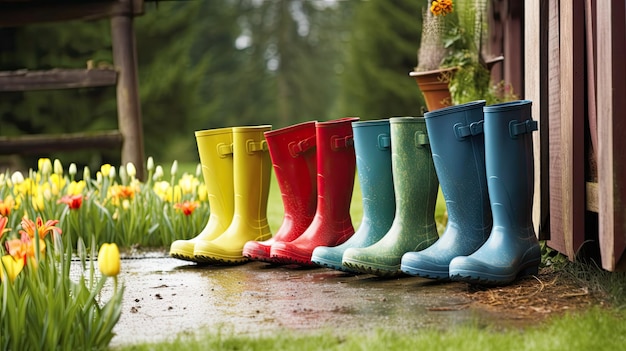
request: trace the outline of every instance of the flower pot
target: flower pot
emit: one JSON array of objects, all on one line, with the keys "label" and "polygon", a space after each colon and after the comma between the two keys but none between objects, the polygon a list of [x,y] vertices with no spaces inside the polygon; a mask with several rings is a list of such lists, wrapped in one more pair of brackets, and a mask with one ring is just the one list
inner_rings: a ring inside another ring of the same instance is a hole
[{"label": "flower pot", "polygon": [[455,68],[447,68],[429,71],[414,71],[409,73],[410,76],[415,78],[416,82],[418,85],[424,96],[428,111],[432,111],[452,105],[452,101],[448,85]]}]

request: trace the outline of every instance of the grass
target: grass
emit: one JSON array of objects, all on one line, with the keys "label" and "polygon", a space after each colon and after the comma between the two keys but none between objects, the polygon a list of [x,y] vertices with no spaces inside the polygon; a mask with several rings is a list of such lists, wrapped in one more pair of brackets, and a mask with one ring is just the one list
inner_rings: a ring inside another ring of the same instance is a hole
[{"label": "grass", "polygon": [[170,350],[174,349],[197,350],[290,350],[304,351],[309,350],[408,350],[413,349],[434,351],[439,350],[462,350],[466,351],[507,350],[621,350],[626,344],[626,323],[621,322],[625,316],[623,312],[610,311],[593,308],[583,313],[571,314],[522,330],[497,331],[493,329],[468,326],[442,331],[430,329],[418,330],[411,334],[401,334],[397,332],[389,332],[382,329],[365,334],[356,333],[341,336],[329,331],[307,334],[284,333],[262,337],[241,336],[211,332],[197,339],[180,337],[173,341],[156,344],[141,344],[122,348],[119,350]]}]

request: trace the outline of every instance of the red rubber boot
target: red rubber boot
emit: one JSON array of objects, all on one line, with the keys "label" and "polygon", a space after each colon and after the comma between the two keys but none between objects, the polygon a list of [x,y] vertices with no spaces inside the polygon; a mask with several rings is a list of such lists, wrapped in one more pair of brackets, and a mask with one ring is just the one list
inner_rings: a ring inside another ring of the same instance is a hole
[{"label": "red rubber boot", "polygon": [[344,242],[355,233],[350,214],[350,206],[355,178],[356,159],[353,143],[353,134],[351,122],[358,121],[358,118],[343,118],[326,122],[316,122],[317,172],[317,203],[315,215],[312,222],[302,235],[290,242],[277,242],[272,245],[271,252],[271,257],[281,263],[308,266],[316,265],[311,261],[312,251],[319,246],[335,246]]},{"label": "red rubber boot", "polygon": [[267,143],[275,174],[281,193],[284,210],[284,217],[281,225],[275,235],[270,239],[263,241],[250,241],[245,244],[243,250],[243,256],[255,260],[274,263],[270,255],[272,245],[276,242],[290,242],[300,236],[310,225],[315,215],[317,195],[316,178],[316,157],[315,146],[316,138],[315,121],[310,121],[263,133]]}]

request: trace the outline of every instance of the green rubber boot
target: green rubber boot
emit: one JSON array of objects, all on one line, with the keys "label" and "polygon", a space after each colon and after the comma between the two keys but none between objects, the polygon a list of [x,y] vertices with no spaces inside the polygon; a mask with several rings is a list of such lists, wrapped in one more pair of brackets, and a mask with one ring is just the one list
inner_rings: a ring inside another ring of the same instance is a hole
[{"label": "green rubber boot", "polygon": [[436,174],[428,141],[425,120],[421,117],[395,117],[390,119],[390,124],[392,167],[396,208],[394,220],[388,232],[377,243],[365,248],[349,248],[344,252],[342,264],[352,270],[383,276],[395,276],[402,273],[400,269],[402,256],[407,252],[423,250],[435,242],[438,238],[434,216],[439,184]]},{"label": "green rubber boot", "polygon": [[262,126],[238,127],[232,127],[233,140],[234,176],[234,213],[232,221],[225,232],[212,241],[197,243],[194,250],[194,257],[199,262],[206,262],[220,264],[235,264],[247,262],[248,258],[243,256],[243,247],[249,241],[263,241],[272,237],[267,219],[267,206],[269,191],[271,170],[272,166],[264,133],[272,128],[268,125]]},{"label": "green rubber boot", "polygon": [[207,189],[210,211],[210,215],[206,225],[202,231],[193,238],[188,240],[177,240],[172,243],[170,249],[170,256],[184,260],[196,262],[194,250],[197,243],[208,242],[215,239],[225,231],[231,223],[234,211],[232,135],[232,128],[221,128],[208,130],[196,131],[195,134],[204,181]]}]

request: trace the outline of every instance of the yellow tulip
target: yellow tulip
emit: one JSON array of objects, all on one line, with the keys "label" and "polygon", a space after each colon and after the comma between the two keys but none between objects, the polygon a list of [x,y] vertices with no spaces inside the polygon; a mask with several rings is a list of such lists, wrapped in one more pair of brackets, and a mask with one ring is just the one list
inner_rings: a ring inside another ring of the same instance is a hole
[{"label": "yellow tulip", "polygon": [[104,243],[101,247],[99,251],[98,258],[98,265],[101,273],[106,276],[117,276],[120,271],[120,263],[121,265],[120,255],[118,247],[115,243]]},{"label": "yellow tulip", "polygon": [[5,274],[12,283],[17,276],[22,270],[24,266],[24,260],[22,259],[15,260],[13,256],[9,255],[5,255],[1,257],[2,264],[0,274],[0,281],[5,281]]}]

